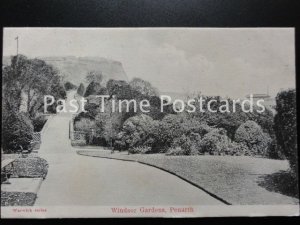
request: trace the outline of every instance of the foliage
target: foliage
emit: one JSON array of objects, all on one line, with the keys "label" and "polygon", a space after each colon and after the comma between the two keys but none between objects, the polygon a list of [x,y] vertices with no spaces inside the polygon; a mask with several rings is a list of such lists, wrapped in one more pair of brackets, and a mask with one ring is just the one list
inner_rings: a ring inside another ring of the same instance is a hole
[{"label": "foliage", "polygon": [[[227,132],[228,137],[232,140],[234,140],[234,136],[237,129],[241,124],[249,120],[252,120],[259,124],[262,127],[263,131],[267,133],[273,137],[274,132],[273,127],[273,114],[268,108],[262,113],[257,113],[254,106],[253,112],[244,112],[240,103],[236,102],[234,103],[232,99],[226,98],[228,99],[222,99],[218,96],[197,96],[199,98],[195,98],[196,104],[195,103],[196,109],[196,113],[191,113],[190,117],[195,117],[206,123],[210,126],[225,129]],[[220,109],[221,106],[224,105],[224,100],[228,101],[228,106],[232,111],[230,112],[221,112]],[[211,109],[217,112],[211,112],[207,109],[207,105],[210,100],[214,100],[211,105]],[[201,112],[200,108],[199,99],[201,97],[203,100],[203,104],[202,102],[204,112]],[[233,110],[233,105],[235,105],[235,113]]]},{"label": "foliage", "polygon": [[200,148],[200,153],[203,154],[217,155],[221,155],[228,154],[230,150],[229,148],[230,140],[227,136],[226,134],[226,130],[225,130],[221,128],[216,128],[209,132],[210,133],[205,134],[201,141]]},{"label": "foliage", "polygon": [[82,118],[79,120],[75,121],[74,128],[75,131],[79,131],[84,133],[85,139],[88,144],[92,144],[93,140],[93,135],[92,130],[96,128],[95,123],[95,121],[87,118]]},{"label": "foliage", "polygon": [[[204,99],[203,105],[204,113],[199,108],[199,102],[196,101],[196,113],[191,113],[185,112],[179,113],[175,113],[171,104],[164,107],[164,112],[161,112],[161,103],[160,99],[157,95],[157,90],[148,82],[138,78],[135,78],[128,83],[121,80],[110,80],[106,83],[106,87],[102,87],[101,84],[103,77],[96,78],[94,74],[90,74],[88,81],[90,82],[84,95],[105,94],[111,96],[104,101],[105,107],[105,112],[100,112],[100,102],[86,104],[87,113],[81,113],[76,119],[86,118],[94,121],[95,132],[92,138],[92,143],[108,146],[113,145],[115,149],[142,152],[142,148],[148,149],[146,153],[167,152],[171,154],[195,155],[199,154],[234,155],[260,155],[279,158],[279,155],[276,156],[277,149],[273,126],[273,113],[267,109],[262,113],[253,112],[247,113],[243,111],[240,103],[235,103],[235,112],[220,112],[220,106],[224,105],[222,97],[216,96],[202,96]],[[135,100],[137,104],[144,99],[149,100],[150,104],[149,111],[146,115],[137,107],[137,111],[134,111],[133,104],[129,105],[129,112],[124,112],[127,104],[116,105],[114,110],[118,111],[120,106],[122,113],[113,113],[111,106],[112,100]],[[206,106],[209,100],[215,100],[210,108],[218,112],[210,112]],[[247,121],[251,121],[257,125],[250,128],[251,132],[247,134],[248,125]],[[233,108],[233,100],[229,99],[224,99],[229,102],[229,109]]]},{"label": "foliage", "polygon": [[166,153],[166,155],[175,156],[187,155],[185,150],[178,146],[174,148],[170,148]]},{"label": "foliage", "polygon": [[129,85],[126,81],[120,80],[113,80],[111,79],[107,82],[106,87],[109,95],[112,96],[114,95],[117,99],[132,99],[132,94],[131,89]]},{"label": "foliage", "polygon": [[129,84],[132,89],[142,94],[142,95],[151,96],[157,96],[158,92],[151,84],[150,82],[143,80],[139,78],[133,78],[130,82]]},{"label": "foliage", "polygon": [[33,126],[34,128],[34,132],[40,132],[43,128],[43,127],[45,124],[47,120],[45,116],[43,115],[40,115],[36,116],[36,117],[32,119]]},{"label": "foliage", "polygon": [[72,90],[76,90],[77,88],[77,86],[72,83],[68,81],[66,82],[65,82],[64,86],[66,91]]},{"label": "foliage", "polygon": [[250,120],[242,124],[237,130],[235,136],[235,140],[236,142],[245,144],[249,149],[253,155],[257,155],[266,156],[267,153],[271,143],[271,139],[269,135],[263,132],[262,128],[255,122]]},{"label": "foliage", "polygon": [[87,144],[86,140],[84,139],[85,140],[81,139],[79,140],[72,140],[71,143],[72,146],[86,146]]},{"label": "foliage", "polygon": [[186,135],[182,135],[182,136],[175,138],[172,142],[170,150],[171,148],[172,150],[166,153],[169,155],[190,155],[191,147],[192,147],[192,143],[191,139],[187,136]]},{"label": "foliage", "polygon": [[100,91],[102,87],[101,87],[100,83],[92,81],[87,87],[85,92],[84,97],[87,97],[91,95],[97,95]]},{"label": "foliage", "polygon": [[11,192],[1,191],[1,206],[33,206],[35,202],[37,195],[37,194],[29,192]]},{"label": "foliage", "polygon": [[62,84],[62,80],[58,70],[44,61],[39,59],[29,59],[25,56],[21,55],[11,57],[11,65],[7,66],[3,69],[3,92],[5,97],[6,105],[9,110],[22,111],[28,112],[30,117],[33,118],[38,111],[43,111],[43,101],[44,95],[52,95],[56,100],[60,98],[65,98],[66,96],[65,90]]},{"label": "foliage", "polygon": [[19,158],[14,161],[14,166],[13,175],[19,177],[23,177],[38,178],[36,177],[44,178],[46,177],[48,170],[48,164],[46,160],[39,157],[28,157],[26,158]]},{"label": "foliage", "polygon": [[157,150],[158,151],[165,151],[169,148],[170,148],[172,143],[175,138],[178,138],[184,134],[184,130],[182,128],[182,123],[184,122],[185,118],[181,115],[177,115],[169,114],[164,117],[158,124],[158,125],[157,129],[154,129],[154,132],[153,137],[154,135],[156,141],[155,142],[153,148]]},{"label": "foliage", "polygon": [[81,96],[84,96],[85,91],[85,87],[84,87],[83,83],[80,83],[80,84],[77,90],[77,94]]},{"label": "foliage", "polygon": [[92,83],[93,82],[101,84],[104,78],[103,74],[101,72],[97,71],[92,71],[88,72],[88,73],[86,77],[86,81],[89,83]]},{"label": "foliage", "polygon": [[121,129],[123,122],[123,113],[113,112],[112,113],[111,104],[111,100],[105,102],[105,111],[103,112],[98,111],[98,112],[95,118],[96,126],[96,132],[95,141],[102,143],[104,139],[106,144],[106,146],[110,146],[111,147],[114,143],[117,137],[117,136]]},{"label": "foliage", "polygon": [[266,154],[267,157],[271,159],[286,159],[285,155],[283,153],[281,146],[277,144],[277,142],[276,137],[274,138],[272,138],[270,145]]},{"label": "foliage", "polygon": [[281,148],[284,154],[289,161],[292,170],[294,174],[297,174],[298,169],[297,166],[298,151],[297,146],[297,142],[296,107],[296,93],[295,89],[291,89],[293,90],[288,90],[278,93],[276,100],[276,109],[277,113],[274,120],[275,124],[274,126],[278,144]]},{"label": "foliage", "polygon": [[152,143],[153,145],[153,140],[150,136],[153,124],[153,119],[147,115],[141,114],[142,115],[135,116],[130,118],[125,121],[123,125],[122,130],[123,131],[118,134],[118,140],[119,140],[118,144],[122,143],[129,149],[140,146],[147,146],[151,147]]},{"label": "foliage", "polygon": [[76,121],[75,122],[74,127],[75,131],[82,131],[87,132],[94,128],[95,128],[95,121],[87,118],[81,118],[80,120]]},{"label": "foliage", "polygon": [[29,118],[23,113],[17,113],[13,111],[9,112],[5,110],[4,109],[2,116],[2,146],[5,153],[16,152],[22,149],[30,150],[30,143],[32,139],[33,133],[33,126]]},{"label": "foliage", "polygon": [[77,117],[80,118],[81,116],[84,117],[94,119],[95,119],[98,114],[100,109],[99,109],[98,105],[94,103],[89,103],[89,102],[85,104],[85,108],[86,112],[81,112],[79,116]]},{"label": "foliage", "polygon": [[231,142],[229,142],[228,150],[227,155],[238,156],[251,156],[252,154],[252,153],[246,145],[242,143],[238,143],[233,141]]},{"label": "foliage", "polygon": [[[62,78],[58,70],[44,61],[39,59],[29,59],[25,56],[21,55],[16,55],[11,58],[11,64],[3,68],[3,82],[2,86],[3,90],[2,103],[3,119],[2,117],[3,133],[3,145],[4,151],[16,151],[22,149],[30,149],[30,142],[32,139],[33,130],[37,131],[41,129],[45,122],[44,118],[40,117],[39,113],[44,111],[44,95],[52,95],[56,100],[61,99],[66,97],[66,93],[63,85],[62,84]],[[54,104],[48,108],[50,112],[55,112],[56,105]]]},{"label": "foliage", "polygon": [[128,149],[128,153],[133,154],[146,154],[150,152],[151,152],[151,147],[147,146],[135,146],[137,147],[133,147]]}]

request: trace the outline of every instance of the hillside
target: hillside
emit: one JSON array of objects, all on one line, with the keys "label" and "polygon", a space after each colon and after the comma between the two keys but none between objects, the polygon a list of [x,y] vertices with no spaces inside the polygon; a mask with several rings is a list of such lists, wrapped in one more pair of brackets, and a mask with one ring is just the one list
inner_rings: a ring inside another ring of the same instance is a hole
[{"label": "hillside", "polygon": [[[61,73],[65,76],[65,80],[70,81],[77,85],[85,81],[84,79],[86,75],[89,71],[101,71],[104,76],[106,81],[110,79],[121,80],[129,81],[121,63],[117,61],[99,57],[78,57],[68,56],[66,57],[37,57],[43,60],[59,69]],[[10,62],[10,57],[3,57],[3,65],[8,65]]]}]

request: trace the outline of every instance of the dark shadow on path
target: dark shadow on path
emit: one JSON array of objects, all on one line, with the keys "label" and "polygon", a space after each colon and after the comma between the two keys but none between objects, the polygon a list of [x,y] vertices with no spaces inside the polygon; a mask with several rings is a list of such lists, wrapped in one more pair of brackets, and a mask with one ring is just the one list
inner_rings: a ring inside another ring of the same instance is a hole
[{"label": "dark shadow on path", "polygon": [[292,175],[289,171],[285,171],[281,170],[281,171],[271,174],[263,175],[259,177],[257,182],[259,186],[260,186],[271,192],[276,192],[281,194],[299,199],[299,189],[298,178]]}]

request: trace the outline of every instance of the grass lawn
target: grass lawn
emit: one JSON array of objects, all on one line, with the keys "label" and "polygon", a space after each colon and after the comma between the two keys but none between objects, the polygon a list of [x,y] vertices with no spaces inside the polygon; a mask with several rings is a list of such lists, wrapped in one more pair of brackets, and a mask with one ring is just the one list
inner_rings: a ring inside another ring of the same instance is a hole
[{"label": "grass lawn", "polygon": [[112,154],[107,150],[78,150],[77,154],[88,156],[110,158],[136,161],[154,166],[170,172],[202,188],[212,194],[231,204],[249,205],[253,204],[258,205],[283,204],[299,204],[298,195],[298,190],[296,186],[297,182],[287,175],[289,167],[287,160],[274,160],[262,158],[257,158],[242,156],[167,156],[163,154],[139,154],[129,155],[123,152],[116,152]]},{"label": "grass lawn", "polygon": [[37,196],[36,193],[24,192],[1,192],[1,206],[33,206]]}]

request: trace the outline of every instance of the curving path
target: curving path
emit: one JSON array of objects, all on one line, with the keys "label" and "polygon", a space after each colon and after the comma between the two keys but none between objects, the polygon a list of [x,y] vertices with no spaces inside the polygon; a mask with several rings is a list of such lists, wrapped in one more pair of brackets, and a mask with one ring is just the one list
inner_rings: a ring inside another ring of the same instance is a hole
[{"label": "curving path", "polygon": [[[82,206],[86,205],[93,206],[98,206],[121,205],[125,206],[142,205],[209,205],[224,204],[201,190],[175,176],[161,170],[134,162],[126,162],[122,161],[81,156],[76,154],[76,150],[70,144],[68,133],[70,119],[72,115],[68,113],[60,113],[49,120],[43,134],[41,147],[39,151],[40,156],[48,161],[49,165],[49,172],[38,193],[38,197],[35,204],[37,206],[45,206],[49,205],[58,206],[69,205]],[[68,93],[68,100],[73,98],[74,93]]]}]

